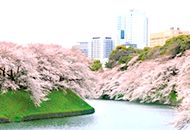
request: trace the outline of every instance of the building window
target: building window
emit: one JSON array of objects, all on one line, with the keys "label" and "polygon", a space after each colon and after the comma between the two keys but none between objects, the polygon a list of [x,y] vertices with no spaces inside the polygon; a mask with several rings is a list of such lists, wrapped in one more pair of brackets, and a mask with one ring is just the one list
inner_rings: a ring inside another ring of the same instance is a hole
[{"label": "building window", "polygon": [[121,37],[119,38],[124,39],[125,37],[124,30],[121,30]]}]

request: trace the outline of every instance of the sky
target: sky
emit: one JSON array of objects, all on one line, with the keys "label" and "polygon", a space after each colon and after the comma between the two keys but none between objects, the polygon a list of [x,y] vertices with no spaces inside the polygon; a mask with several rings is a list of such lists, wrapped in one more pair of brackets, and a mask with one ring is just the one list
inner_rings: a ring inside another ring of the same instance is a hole
[{"label": "sky", "polygon": [[22,44],[33,43],[49,43],[60,44],[66,48],[69,48],[77,42],[85,41],[89,40],[94,36],[115,36],[115,33],[117,25],[117,16],[126,14],[128,10],[133,9],[140,11],[145,13],[148,18],[149,24],[149,33],[157,32],[166,30],[172,27],[180,27],[180,29],[186,31],[190,31],[190,15],[189,0],[0,0],[0,41],[4,41],[18,43]]}]

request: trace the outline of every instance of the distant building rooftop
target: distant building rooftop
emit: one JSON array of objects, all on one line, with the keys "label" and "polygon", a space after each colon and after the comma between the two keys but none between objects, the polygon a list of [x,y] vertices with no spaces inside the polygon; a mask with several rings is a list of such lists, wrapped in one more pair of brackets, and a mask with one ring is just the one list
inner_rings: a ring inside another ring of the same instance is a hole
[{"label": "distant building rooftop", "polygon": [[176,29],[173,27],[172,26],[169,30],[161,32],[155,33],[150,34],[150,45],[148,46],[152,47],[157,46],[161,46],[165,44],[166,40],[175,36],[182,35],[188,35],[189,33],[189,31],[181,31],[179,27],[176,28]]}]

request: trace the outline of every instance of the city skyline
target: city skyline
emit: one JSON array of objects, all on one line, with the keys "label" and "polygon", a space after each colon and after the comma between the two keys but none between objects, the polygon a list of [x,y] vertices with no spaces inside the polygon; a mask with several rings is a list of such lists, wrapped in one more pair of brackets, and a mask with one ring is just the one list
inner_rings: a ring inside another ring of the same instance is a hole
[{"label": "city skyline", "polygon": [[166,30],[171,27],[178,27],[184,30],[190,31],[190,27],[188,23],[190,23],[190,14],[185,13],[189,11],[188,7],[187,0],[176,1],[178,0],[166,0],[168,1],[161,0],[157,1],[145,0],[102,0],[85,0],[77,1],[71,0],[66,2],[59,0],[27,0],[29,1],[19,0],[16,1],[12,0],[5,1],[0,1],[0,14],[1,18],[0,23],[0,41],[5,41],[19,43],[50,43],[61,44],[66,48],[70,47],[78,42],[86,40],[91,38],[91,37],[103,35],[110,36],[114,38],[115,35],[113,30],[115,30],[117,16],[125,15],[128,10],[132,9],[136,9],[145,13],[149,20],[149,33],[157,32]]}]

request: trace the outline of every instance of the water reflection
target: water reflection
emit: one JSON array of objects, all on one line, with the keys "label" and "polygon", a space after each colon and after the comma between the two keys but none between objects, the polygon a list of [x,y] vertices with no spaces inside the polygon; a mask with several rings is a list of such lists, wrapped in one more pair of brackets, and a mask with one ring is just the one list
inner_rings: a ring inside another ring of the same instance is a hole
[{"label": "water reflection", "polygon": [[10,123],[0,124],[0,129],[7,130],[28,129],[42,128],[44,129],[57,128],[66,127],[64,128],[71,127],[84,127],[90,123],[93,122],[94,118],[93,115],[86,115],[82,116],[71,117],[59,118],[50,119],[38,120],[25,122],[15,123]]}]

